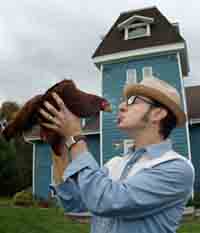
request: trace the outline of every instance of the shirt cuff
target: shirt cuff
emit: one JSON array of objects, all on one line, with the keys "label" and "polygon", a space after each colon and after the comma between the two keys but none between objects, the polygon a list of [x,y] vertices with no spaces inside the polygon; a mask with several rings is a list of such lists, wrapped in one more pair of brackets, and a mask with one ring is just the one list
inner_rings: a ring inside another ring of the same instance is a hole
[{"label": "shirt cuff", "polygon": [[95,159],[93,158],[92,154],[88,151],[81,153],[75,158],[77,159],[72,160],[72,161],[69,165],[65,170],[63,176],[63,180],[65,181],[70,177],[81,171],[82,169],[86,168],[90,168],[95,170],[99,168],[99,166]]}]

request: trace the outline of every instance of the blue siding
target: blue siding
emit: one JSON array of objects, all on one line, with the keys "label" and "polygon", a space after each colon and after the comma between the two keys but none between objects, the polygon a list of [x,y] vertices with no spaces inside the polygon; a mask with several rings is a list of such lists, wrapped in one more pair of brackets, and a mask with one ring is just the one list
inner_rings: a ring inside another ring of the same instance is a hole
[{"label": "blue siding", "polygon": [[194,188],[195,192],[200,192],[200,155],[199,151],[200,133],[200,124],[197,124],[190,126],[190,138],[191,142],[192,160],[195,170],[195,183]]},{"label": "blue siding", "polygon": [[[47,199],[49,194],[49,185],[51,182],[51,176],[52,156],[52,151],[50,146],[46,144],[40,142],[36,142],[35,159],[35,195],[38,199],[39,198]],[[87,139],[88,147],[90,151],[98,163],[100,164],[100,149],[99,134],[94,134],[92,135],[87,135]]]},{"label": "blue siding", "polygon": [[37,198],[42,198],[47,199],[48,197],[49,185],[51,182],[51,167],[52,163],[51,156],[51,149],[49,145],[41,143],[37,143],[36,145],[35,158],[35,194]]},{"label": "blue siding", "polygon": [[100,166],[100,135],[98,134],[93,134],[91,135],[87,135],[87,139],[88,147],[89,150],[92,154]]},{"label": "blue siding", "polygon": [[[122,99],[122,95],[123,89],[126,79],[126,73],[127,69],[136,69],[137,73],[138,81],[142,81],[142,71],[143,67],[148,66],[152,66],[154,75],[159,78],[166,81],[178,89],[182,95],[181,86],[179,70],[177,58],[175,53],[162,55],[145,57],[135,60],[122,62],[111,64],[104,64],[102,85],[103,87],[103,96],[107,98],[111,102],[113,106],[113,113],[103,113],[103,126],[102,130],[103,138],[103,150],[104,162],[106,161],[115,155],[123,154],[123,140],[128,137],[124,133],[120,132],[116,125],[115,121],[117,116],[118,106]],[[185,156],[187,156],[188,152],[187,140],[185,127],[179,129],[175,129],[171,136],[174,145],[174,149]],[[115,143],[121,143],[121,147],[116,149],[114,146]]]}]

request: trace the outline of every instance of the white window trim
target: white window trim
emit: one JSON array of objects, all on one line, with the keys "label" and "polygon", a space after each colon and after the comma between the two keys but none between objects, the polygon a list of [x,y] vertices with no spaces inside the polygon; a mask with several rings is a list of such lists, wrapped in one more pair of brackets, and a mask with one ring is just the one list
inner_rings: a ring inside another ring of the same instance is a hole
[{"label": "white window trim", "polygon": [[85,127],[86,123],[86,119],[84,118],[82,118],[81,125],[83,128]]},{"label": "white window trim", "polygon": [[[152,66],[145,66],[144,68],[143,66],[142,73],[142,77],[143,79],[148,78],[154,77],[153,76],[153,70]],[[151,74],[149,77],[148,75],[146,76],[144,71],[146,70],[144,69],[148,69],[146,68],[151,69]]]},{"label": "white window trim", "polygon": [[119,29],[124,28],[129,24],[133,24],[135,19],[138,20],[144,21],[144,23],[153,23],[154,21],[154,19],[149,17],[146,17],[138,15],[135,15],[131,17],[119,24],[118,27]]},{"label": "white window trim", "polygon": [[132,139],[124,139],[123,143],[124,145],[124,153],[125,155],[128,151],[128,148],[134,145],[134,140]]},{"label": "white window trim", "polygon": [[[125,30],[125,40],[133,39],[138,38],[149,36],[151,36],[150,24],[144,23],[136,23],[138,24],[133,24],[126,27]],[[146,33],[141,35],[135,36],[131,36],[131,38],[128,34],[128,30],[131,28],[135,28],[142,27],[142,26],[146,26]]]},{"label": "white window trim", "polygon": [[[126,84],[133,83],[137,83],[137,70],[135,69],[127,69],[126,72]],[[129,77],[129,73],[130,71],[134,72],[134,76],[135,80],[132,80],[135,82],[130,82]]]}]

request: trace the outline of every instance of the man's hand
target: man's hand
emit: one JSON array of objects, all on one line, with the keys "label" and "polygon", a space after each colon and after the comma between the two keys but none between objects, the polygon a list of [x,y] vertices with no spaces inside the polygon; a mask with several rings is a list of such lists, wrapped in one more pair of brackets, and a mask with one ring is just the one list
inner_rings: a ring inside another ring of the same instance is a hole
[{"label": "man's hand", "polygon": [[41,125],[45,126],[45,127],[53,130],[58,133],[58,134],[67,138],[68,137],[73,135],[77,135],[82,133],[80,118],[73,114],[65,105],[61,98],[54,92],[52,95],[56,102],[60,110],[59,111],[52,105],[48,102],[46,100],[44,104],[48,111],[47,113],[42,107],[39,111],[45,119],[46,119],[52,123],[41,123]]}]

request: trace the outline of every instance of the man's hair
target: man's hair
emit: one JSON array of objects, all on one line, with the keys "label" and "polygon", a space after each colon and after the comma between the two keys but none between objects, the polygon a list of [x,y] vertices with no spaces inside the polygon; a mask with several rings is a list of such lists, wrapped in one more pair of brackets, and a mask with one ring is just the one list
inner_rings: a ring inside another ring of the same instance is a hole
[{"label": "man's hair", "polygon": [[165,139],[168,137],[173,129],[176,128],[176,124],[177,122],[176,117],[172,111],[164,105],[160,103],[157,101],[153,100],[153,101],[155,104],[154,108],[155,107],[159,107],[163,108],[167,110],[167,114],[160,122],[160,130],[159,132],[163,137]]}]

